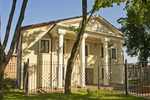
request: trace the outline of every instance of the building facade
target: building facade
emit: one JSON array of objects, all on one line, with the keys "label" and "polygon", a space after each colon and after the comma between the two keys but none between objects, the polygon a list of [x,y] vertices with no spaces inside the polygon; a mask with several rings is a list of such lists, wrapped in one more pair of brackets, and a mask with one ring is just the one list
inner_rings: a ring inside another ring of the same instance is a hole
[{"label": "building facade", "polygon": [[[78,27],[83,17],[76,17],[54,21],[38,24],[22,27],[20,41],[17,46],[18,60],[18,70],[22,70],[17,74],[22,77],[18,81],[22,89],[23,83],[23,63],[27,61],[28,57],[30,62],[29,71],[29,91],[31,88],[34,89],[39,87],[43,87],[47,82],[47,86],[52,87],[63,88],[65,84],[64,80],[65,80],[66,69],[67,62],[70,56],[71,51],[75,40],[77,35],[76,33],[70,30],[70,27]],[[100,64],[100,72],[99,79],[102,85],[109,85],[110,79],[110,74],[118,75],[112,82],[119,84],[124,84],[123,70],[124,56],[124,46],[123,48],[124,41],[127,37],[125,35],[104,19],[98,15],[92,17],[90,22],[86,25],[86,31],[83,37],[82,42],[78,50],[78,55],[75,62],[72,74],[72,86],[74,85],[84,87],[87,85],[92,84],[90,85],[98,84],[98,67]],[[115,64],[117,66],[112,66]]]}]

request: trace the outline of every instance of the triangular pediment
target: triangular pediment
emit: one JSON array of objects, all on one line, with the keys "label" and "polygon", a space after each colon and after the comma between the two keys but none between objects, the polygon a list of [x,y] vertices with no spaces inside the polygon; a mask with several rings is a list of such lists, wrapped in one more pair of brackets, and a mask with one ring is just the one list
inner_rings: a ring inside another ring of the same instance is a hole
[{"label": "triangular pediment", "polygon": [[[99,16],[93,16],[90,20],[90,21],[86,26],[86,30],[89,31],[87,30],[100,33],[107,34],[115,36],[123,36],[124,37],[123,33],[122,33],[112,25],[101,17]],[[79,19],[75,19],[62,22],[62,23],[67,25],[72,26],[78,27],[80,22],[81,22],[82,18],[77,18]]]},{"label": "triangular pediment", "polygon": [[92,19],[87,25],[86,28],[87,30],[91,30],[97,32],[109,34],[114,35],[114,32],[113,32],[108,28],[97,20],[96,19]]}]

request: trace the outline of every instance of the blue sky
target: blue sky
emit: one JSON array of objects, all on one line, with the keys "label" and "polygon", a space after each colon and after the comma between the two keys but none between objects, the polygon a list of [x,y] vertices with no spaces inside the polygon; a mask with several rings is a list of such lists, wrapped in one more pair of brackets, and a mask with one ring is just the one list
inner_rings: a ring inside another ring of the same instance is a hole
[{"label": "blue sky", "polygon": [[[24,26],[39,23],[55,20],[72,17],[79,16],[83,15],[82,14],[82,0],[28,0],[28,4],[26,10],[25,17],[22,26]],[[118,19],[121,17],[125,17],[126,15],[126,11],[124,10],[123,9],[125,5],[126,4],[122,4],[119,6],[118,7],[115,3],[113,8],[111,8],[99,9],[101,10],[97,12],[93,15],[97,15],[98,14],[104,18],[113,25],[117,28],[120,28],[121,26],[121,25],[117,23],[117,19]],[[0,4],[1,20],[2,21],[1,26],[1,37],[2,41],[3,41],[7,23],[13,0],[0,0]],[[14,27],[15,27],[19,14],[21,6],[23,0],[17,0],[17,5],[15,13],[14,18],[12,25],[11,34],[9,39],[9,43],[6,49],[7,50],[8,50],[13,36]],[[128,60],[128,62],[136,62],[137,60],[137,58],[130,58],[125,52],[125,58],[129,59]],[[89,12],[94,3],[94,0],[87,0],[88,2],[88,10]]]}]

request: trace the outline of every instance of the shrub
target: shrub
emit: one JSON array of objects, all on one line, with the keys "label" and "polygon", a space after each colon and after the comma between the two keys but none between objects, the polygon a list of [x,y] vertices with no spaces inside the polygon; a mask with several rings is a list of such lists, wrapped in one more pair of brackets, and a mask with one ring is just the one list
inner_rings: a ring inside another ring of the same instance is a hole
[{"label": "shrub", "polygon": [[8,91],[11,89],[13,89],[15,86],[16,79],[6,78],[4,81],[4,89]]}]

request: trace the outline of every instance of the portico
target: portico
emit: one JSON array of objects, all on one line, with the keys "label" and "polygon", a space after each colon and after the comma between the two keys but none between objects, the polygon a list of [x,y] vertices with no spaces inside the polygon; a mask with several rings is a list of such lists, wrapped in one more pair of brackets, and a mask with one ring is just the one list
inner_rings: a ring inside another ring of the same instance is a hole
[{"label": "portico", "polygon": [[[119,75],[120,75],[118,84],[123,84],[123,49],[123,41],[118,37],[114,37],[108,34],[106,38],[106,33],[100,34],[96,32],[95,31],[95,36],[93,35],[94,31],[87,31],[83,36],[82,42],[81,43],[79,52],[80,60],[80,85],[81,87],[85,87],[86,86],[86,82],[85,75],[86,75],[85,70],[87,66],[86,67],[86,62],[88,63],[85,58],[85,47],[86,41],[89,42],[91,38],[96,38],[96,40],[95,42],[102,45],[103,49],[103,56],[102,60],[96,61],[103,65],[104,71],[104,79],[103,84],[107,86],[108,85],[109,85],[110,76],[109,75],[110,63],[109,59],[111,59],[111,52],[110,54],[111,49],[110,45],[118,43],[116,49],[118,49],[119,55],[117,52],[116,56],[117,57],[112,59],[119,59],[118,62],[120,64],[119,71]],[[62,70],[63,64],[63,59],[64,61],[63,54],[63,47],[64,36],[67,32],[67,34],[71,34],[73,33],[68,30],[60,29],[58,29],[58,71],[57,86],[58,88],[62,88],[63,86],[62,82],[63,68]],[[102,51],[98,48],[94,48],[92,49],[97,49],[101,52]],[[69,37],[64,37],[67,38]],[[117,56],[118,54],[118,58]],[[71,38],[70,39],[71,41]]]}]

